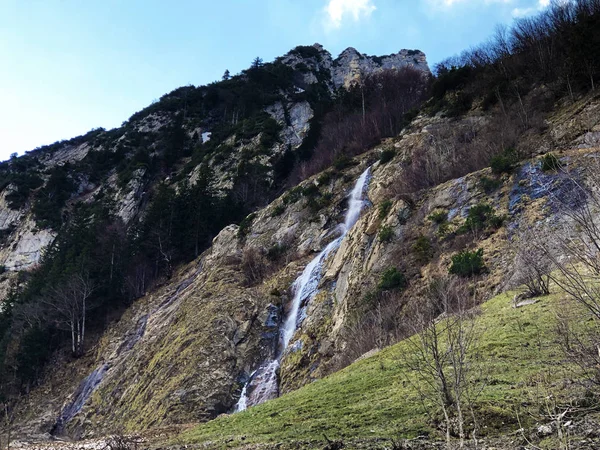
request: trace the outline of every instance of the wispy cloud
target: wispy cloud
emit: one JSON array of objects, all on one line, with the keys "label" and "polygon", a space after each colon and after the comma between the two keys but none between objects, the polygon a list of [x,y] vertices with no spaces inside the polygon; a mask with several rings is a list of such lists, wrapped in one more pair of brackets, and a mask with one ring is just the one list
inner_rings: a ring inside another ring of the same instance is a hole
[{"label": "wispy cloud", "polygon": [[534,6],[523,8],[514,8],[512,12],[512,16],[518,18],[528,16],[540,11],[544,9],[550,5],[550,0],[538,0],[538,4]]},{"label": "wispy cloud", "polygon": [[462,4],[480,4],[482,3],[487,5],[492,4],[498,3],[505,4],[509,4],[514,2],[514,0],[425,0],[432,6],[438,8],[446,8],[451,7],[455,5]]},{"label": "wispy cloud", "polygon": [[325,15],[325,20],[324,22],[326,29],[336,29],[340,28],[345,20],[349,18],[355,22],[359,21],[370,16],[376,8],[372,0],[328,0],[324,9]]}]

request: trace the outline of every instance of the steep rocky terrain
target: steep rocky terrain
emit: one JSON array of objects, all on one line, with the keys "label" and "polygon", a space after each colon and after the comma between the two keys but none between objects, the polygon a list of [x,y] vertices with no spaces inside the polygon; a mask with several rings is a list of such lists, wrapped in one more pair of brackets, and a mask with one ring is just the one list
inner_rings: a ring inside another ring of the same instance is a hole
[{"label": "steep rocky terrain", "polygon": [[[80,395],[82,380],[100,369],[102,375],[76,413],[64,425],[64,431],[76,437],[123,430],[130,432],[166,424],[203,421],[233,411],[245,380],[265,361],[275,356],[279,328],[293,293],[290,286],[313,256],[335,238],[347,207],[346,197],[361,172],[371,165],[365,211],[334,253],[326,260],[318,293],[307,306],[306,317],[281,362],[281,390],[282,394],[331,373],[373,347],[387,343],[389,337],[360,336],[366,342],[361,346],[354,341],[363,319],[376,307],[372,302],[386,305],[386,297],[375,296],[382,273],[390,267],[399,267],[410,280],[403,298],[415,297],[433,274],[446,272],[452,254],[461,247],[483,248],[488,274],[478,279],[474,287],[487,295],[502,290],[510,280],[515,248],[511,242],[519,229],[552,217],[570,197],[572,179],[541,171],[538,160],[527,161],[513,176],[505,177],[491,193],[482,188],[481,179],[491,175],[489,169],[450,181],[421,194],[410,206],[405,200],[392,201],[383,215],[380,208],[392,195],[402,161],[428,142],[431,131],[448,119],[420,117],[399,138],[387,141],[339,170],[333,169],[310,179],[255,214],[242,230],[234,225],[224,228],[201,258],[179,270],[169,282],[135,303],[105,334],[87,358],[52,370],[42,385],[31,392],[27,434],[51,432],[60,416]],[[600,125],[592,112],[598,107],[598,99],[593,97],[558,112],[549,120],[549,128],[539,141],[552,146],[575,173],[595,151],[596,143],[582,144],[582,138]],[[466,219],[470,207],[483,203],[492,205],[496,213],[507,218],[502,228],[472,236],[453,235]],[[415,240],[422,234],[440,242],[434,258],[423,263],[414,249]],[[448,239],[440,234],[430,216],[436,211],[447,211]],[[382,150],[396,148],[397,156],[389,162],[379,163]],[[311,210],[312,196],[329,198],[328,206]],[[380,236],[383,228],[390,228],[392,237],[384,241]],[[66,376],[76,367],[80,376],[76,378]],[[475,115],[464,119],[464,123],[474,123]]]},{"label": "steep rocky terrain", "polygon": [[[2,190],[0,194],[1,238],[0,261],[4,267],[0,286],[7,305],[7,321],[16,307],[12,335],[42,332],[43,314],[20,306],[31,276],[41,278],[43,296],[55,296],[61,280],[44,282],[41,275],[76,233],[73,226],[110,214],[111,219],[110,271],[113,281],[113,264],[130,264],[120,267],[123,285],[115,291],[143,297],[128,307],[94,309],[95,326],[89,327],[89,346],[76,360],[56,345],[56,334],[48,342],[49,355],[28,362],[20,340],[3,343],[4,370],[31,374],[15,417],[23,436],[62,434],[79,437],[115,429],[142,429],[164,424],[207,420],[232,410],[250,373],[276,351],[279,330],[293,281],[314,252],[336,236],[336,223],[343,220],[347,194],[360,167],[342,159],[334,176],[317,186],[313,178],[286,194],[269,207],[251,214],[238,226],[226,226],[198,259],[172,273],[172,261],[186,260],[169,250],[167,259],[159,234],[156,267],[150,271],[146,262],[133,267],[117,249],[131,252],[122,241],[126,235],[134,242],[156,220],[152,214],[164,188],[180,194],[188,187],[207,183],[213,209],[215,203],[234,204],[233,212],[208,226],[214,228],[243,218],[245,214],[277,197],[284,190],[287,174],[304,158],[324,113],[362,77],[406,67],[417,69],[425,81],[429,71],[423,52],[403,50],[394,56],[370,57],[348,48],[336,60],[318,44],[297,48],[272,63],[256,62],[243,73],[206,87],[184,87],[171,92],[114,130],[95,129],[83,136],[38,149],[1,164]],[[15,388],[8,376],[1,382],[9,392]],[[196,254],[207,244],[196,236]],[[135,249],[127,258],[141,258]],[[81,211],[88,211],[93,215],[82,218]],[[41,361],[43,372],[33,366]]]},{"label": "steep rocky terrain", "polygon": [[[564,290],[558,277],[542,299],[510,299],[523,282],[523,248],[566,228],[569,240],[551,248],[555,270],[565,261],[569,244],[594,242],[600,142],[600,97],[583,72],[540,79],[523,68],[524,47],[486,60],[441,64],[433,79],[422,52],[403,50],[394,56],[370,57],[349,47],[336,60],[319,45],[296,48],[269,64],[257,58],[248,70],[208,86],[179,88],[135,115],[118,130],[94,130],[84,136],[36,150],[2,164],[0,197],[2,236],[1,387],[12,432],[24,440],[92,439],[81,446],[102,446],[107,434],[159,434],[183,424],[208,423],[174,438],[161,437],[157,445],[262,448],[342,447],[322,433],[331,433],[365,448],[385,447],[396,432],[403,438],[430,436],[432,440],[396,443],[393,448],[438,448],[444,435],[465,438],[457,393],[446,393],[438,409],[416,394],[408,365],[398,362],[415,350],[413,339],[468,315],[482,343],[466,365],[496,374],[479,376],[482,397],[469,404],[472,435],[500,448],[530,444],[544,400],[519,401],[537,388],[553,390],[545,399],[566,401],[570,412],[584,408],[594,423],[596,392],[560,350],[565,333],[552,314],[578,291]],[[597,323],[569,304],[583,329]],[[579,415],[573,432],[596,439]],[[453,294],[468,302],[468,312],[452,311]],[[592,222],[574,224],[573,211],[588,211]],[[536,433],[536,443],[568,426]],[[529,417],[515,420],[514,406]],[[581,84],[572,90],[571,75]]]}]

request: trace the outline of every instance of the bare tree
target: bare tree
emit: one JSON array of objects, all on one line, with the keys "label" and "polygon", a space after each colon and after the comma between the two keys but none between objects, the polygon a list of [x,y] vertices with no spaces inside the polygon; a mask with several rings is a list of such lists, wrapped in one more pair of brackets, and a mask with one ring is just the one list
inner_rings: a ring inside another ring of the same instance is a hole
[{"label": "bare tree", "polygon": [[[0,413],[3,417],[3,426],[6,437],[6,450],[10,450],[10,446],[12,437],[12,428],[15,417],[15,413],[16,411],[14,406],[19,400],[21,396],[16,396],[11,402],[7,401],[0,403],[1,410]],[[0,443],[0,448],[2,448],[1,441]]]},{"label": "bare tree", "polygon": [[442,411],[444,417],[447,447],[451,448],[451,435],[455,423],[461,449],[467,436],[466,417],[470,414],[474,424],[473,438],[476,438],[476,422],[472,403],[481,390],[482,384],[475,383],[472,353],[476,339],[474,311],[469,309],[473,304],[474,300],[465,282],[456,278],[441,278],[434,281],[420,301],[414,315],[413,327],[416,334],[408,340],[409,350],[403,356],[403,361],[409,370],[406,375],[407,381],[416,388],[425,407],[427,403],[431,402]]},{"label": "bare tree", "polygon": [[517,242],[518,248],[513,267],[513,275],[510,282],[511,287],[525,286],[527,290],[526,295],[529,297],[535,297],[550,294],[550,275],[554,267],[551,259],[543,249],[543,242],[540,240],[543,235],[542,230],[536,229],[532,229],[522,232],[517,238]]},{"label": "bare tree", "polygon": [[554,197],[563,206],[561,222],[552,232],[552,239],[547,239],[538,246],[557,269],[556,273],[551,274],[551,278],[559,287],[590,312],[596,320],[600,320],[600,217],[598,213],[600,209],[600,163],[586,160],[587,172],[584,176],[587,183],[587,188],[580,180],[563,170],[562,176],[569,181],[569,186],[572,193],[567,199]]},{"label": "bare tree", "polygon": [[269,270],[269,262],[260,250],[254,247],[246,247],[243,252],[241,264],[241,269],[244,274],[246,282],[249,286],[255,285],[263,281]]},{"label": "bare tree", "polygon": [[48,308],[59,328],[65,329],[71,333],[72,352],[74,356],[78,357],[82,355],[84,350],[85,328],[86,317],[87,313],[94,305],[90,304],[89,300],[94,290],[94,284],[87,274],[73,274],[62,283],[52,289],[41,299],[41,303]]},{"label": "bare tree", "polygon": [[575,306],[570,306],[557,314],[557,330],[566,355],[587,373],[589,379],[595,383],[600,384],[600,204],[600,164],[591,159],[586,162],[586,172],[573,177],[564,169],[560,175],[569,182],[570,197],[564,198],[554,195],[554,200],[563,206],[561,219],[546,239],[538,244],[545,257],[551,261],[556,270],[549,275],[553,282],[568,295],[568,300],[575,302]]}]

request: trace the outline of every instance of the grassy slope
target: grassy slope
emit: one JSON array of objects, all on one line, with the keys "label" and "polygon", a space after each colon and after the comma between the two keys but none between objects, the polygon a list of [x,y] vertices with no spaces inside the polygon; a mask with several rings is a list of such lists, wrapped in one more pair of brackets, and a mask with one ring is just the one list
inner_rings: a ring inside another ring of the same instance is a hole
[{"label": "grassy slope", "polygon": [[[415,436],[421,434],[436,434],[415,390],[407,380],[400,355],[409,350],[406,342],[401,342],[367,359],[358,362],[339,372],[296,391],[242,413],[226,416],[199,426],[177,438],[177,443],[202,443],[211,442],[216,446],[236,446],[241,444],[283,442],[323,443],[323,434],[332,439],[377,439]],[[487,381],[477,405],[480,421],[485,422],[484,433],[491,436],[519,429],[516,411],[521,410],[521,419],[529,417],[523,409],[536,402],[531,396],[542,385],[558,397],[573,393],[572,389],[568,392],[561,381],[573,376],[568,371],[556,338],[553,318],[560,296],[556,294],[539,299],[537,304],[515,309],[511,305],[512,294],[502,294],[484,304],[477,322],[481,336],[478,341],[478,364],[485,368]]]}]

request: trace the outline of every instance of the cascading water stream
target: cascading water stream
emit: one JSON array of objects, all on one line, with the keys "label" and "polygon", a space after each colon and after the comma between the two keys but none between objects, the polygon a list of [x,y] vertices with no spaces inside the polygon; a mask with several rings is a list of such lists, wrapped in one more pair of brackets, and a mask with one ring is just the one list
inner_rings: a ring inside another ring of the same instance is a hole
[{"label": "cascading water stream", "polygon": [[322,275],[323,264],[330,253],[337,251],[342,241],[348,232],[358,220],[364,204],[363,195],[369,180],[370,168],[367,168],[360,176],[349,196],[349,204],[344,223],[339,225],[341,235],[325,247],[305,268],[301,275],[293,282],[292,289],[294,295],[289,312],[280,331],[280,339],[278,352],[275,359],[266,362],[253,372],[244,386],[239,400],[236,406],[236,412],[243,411],[248,407],[256,405],[270,399],[276,398],[279,394],[279,388],[277,371],[279,367],[280,361],[294,334],[304,319],[306,308],[311,299],[316,295]]}]

